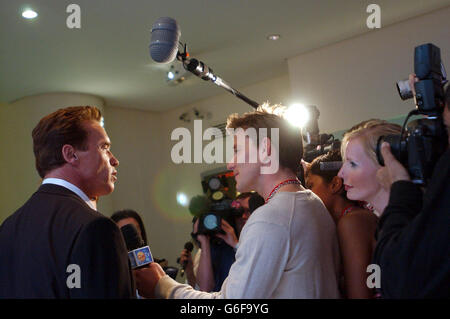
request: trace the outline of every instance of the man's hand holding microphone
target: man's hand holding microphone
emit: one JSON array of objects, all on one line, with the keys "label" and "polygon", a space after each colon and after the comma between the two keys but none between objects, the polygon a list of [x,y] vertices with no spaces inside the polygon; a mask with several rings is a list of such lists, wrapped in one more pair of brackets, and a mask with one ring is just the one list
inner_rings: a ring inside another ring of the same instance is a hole
[{"label": "man's hand holding microphone", "polygon": [[156,285],[161,277],[162,277],[166,274],[160,265],[154,262],[149,247],[145,245],[135,226],[131,224],[128,224],[120,228],[128,251],[128,255],[132,269],[137,288],[140,295],[145,298],[154,298],[154,293]]},{"label": "man's hand holding microphone", "polygon": [[136,286],[140,295],[146,298],[155,298],[155,289],[160,279],[166,275],[166,274],[162,268],[158,263],[152,262],[146,267],[138,269],[133,270],[134,276],[136,282]]}]

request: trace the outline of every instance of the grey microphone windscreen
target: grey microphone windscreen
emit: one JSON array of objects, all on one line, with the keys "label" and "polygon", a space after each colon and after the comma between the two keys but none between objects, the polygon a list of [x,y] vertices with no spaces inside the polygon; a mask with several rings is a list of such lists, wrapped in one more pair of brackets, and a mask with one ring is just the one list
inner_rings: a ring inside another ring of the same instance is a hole
[{"label": "grey microphone windscreen", "polygon": [[151,40],[149,48],[151,57],[155,62],[162,63],[168,63],[173,61],[177,55],[179,39],[181,34],[177,21],[169,17],[161,17],[153,24],[152,29],[151,36]]}]

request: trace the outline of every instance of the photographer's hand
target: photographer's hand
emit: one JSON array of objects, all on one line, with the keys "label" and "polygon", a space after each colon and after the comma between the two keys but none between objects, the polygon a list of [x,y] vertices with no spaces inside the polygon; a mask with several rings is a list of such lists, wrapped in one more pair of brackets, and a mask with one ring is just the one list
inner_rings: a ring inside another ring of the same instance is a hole
[{"label": "photographer's hand", "polygon": [[224,220],[222,220],[221,227],[223,231],[224,229],[225,234],[219,234],[221,233],[216,234],[217,237],[222,239],[223,240],[230,246],[234,249],[238,243],[238,241],[237,237],[233,228],[229,223]]},{"label": "photographer's hand", "polygon": [[390,146],[387,142],[383,142],[381,146],[381,153],[384,160],[385,166],[380,168],[377,172],[376,176],[378,181],[386,190],[390,190],[392,183],[402,180],[410,181],[410,177],[406,169],[397,161],[393,155],[390,150]]},{"label": "photographer's hand", "polygon": [[198,234],[198,229],[199,219],[197,219],[193,227],[193,234],[196,234],[196,237],[201,246],[202,249],[206,247],[206,245],[209,249],[209,236],[202,234]]},{"label": "photographer's hand", "polygon": [[213,290],[215,282],[214,277],[212,264],[211,257],[211,253],[210,240],[209,236],[201,234],[197,234],[198,229],[199,219],[194,224],[193,231],[200,245],[201,250],[199,264],[196,279],[199,289],[203,291],[209,292]]},{"label": "photographer's hand", "polygon": [[185,270],[186,272],[193,271],[193,263],[191,253],[189,250],[185,249],[182,250],[179,260],[179,264],[184,265],[186,262],[186,268]]},{"label": "photographer's hand", "polygon": [[196,277],[194,271],[192,256],[191,252],[184,248],[179,259],[179,263],[183,266],[186,262],[185,271],[187,280],[189,285],[190,285],[195,288],[196,282]]},{"label": "photographer's hand", "polygon": [[414,83],[419,81],[419,78],[415,75],[417,74],[411,73],[413,74],[409,74],[409,78],[408,79],[410,88],[414,96],[416,95]]}]

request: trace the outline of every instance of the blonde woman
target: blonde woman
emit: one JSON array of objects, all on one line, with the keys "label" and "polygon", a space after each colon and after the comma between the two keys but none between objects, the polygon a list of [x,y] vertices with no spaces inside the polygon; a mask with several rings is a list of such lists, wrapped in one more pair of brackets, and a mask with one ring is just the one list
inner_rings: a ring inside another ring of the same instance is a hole
[{"label": "blonde woman", "polygon": [[341,151],[344,162],[338,174],[344,181],[344,185],[348,199],[367,202],[375,209],[377,216],[381,215],[388,203],[389,197],[389,190],[382,186],[378,181],[376,177],[377,172],[381,167],[378,162],[376,156],[376,147],[378,140],[381,136],[392,135],[399,135],[401,132],[401,126],[383,120],[373,119],[361,123],[353,127],[350,131],[345,134],[342,142]]},{"label": "blonde woman", "polygon": [[351,299],[369,299],[375,296],[374,291],[368,287],[366,283],[367,277],[367,266],[371,264],[372,256],[376,242],[374,237],[378,221],[377,216],[367,209],[361,207],[357,201],[352,201],[347,198],[342,179],[337,176],[339,169],[322,168],[322,164],[340,162],[342,159],[339,151],[333,151],[315,158],[310,165],[306,165],[305,174],[306,186],[320,198],[326,207],[336,224],[339,243],[342,266],[340,282],[340,289],[343,297]]}]

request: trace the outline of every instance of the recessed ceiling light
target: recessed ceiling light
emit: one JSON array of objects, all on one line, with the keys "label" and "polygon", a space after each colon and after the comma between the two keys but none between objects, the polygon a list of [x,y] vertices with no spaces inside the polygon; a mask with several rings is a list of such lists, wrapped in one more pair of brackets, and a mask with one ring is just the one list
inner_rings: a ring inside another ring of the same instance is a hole
[{"label": "recessed ceiling light", "polygon": [[33,19],[37,17],[39,15],[36,12],[30,9],[27,9],[22,12],[22,17],[26,18],[27,19]]},{"label": "recessed ceiling light", "polygon": [[279,39],[280,37],[280,35],[278,34],[270,34],[272,35],[268,35],[267,38],[269,40],[275,41]]}]

